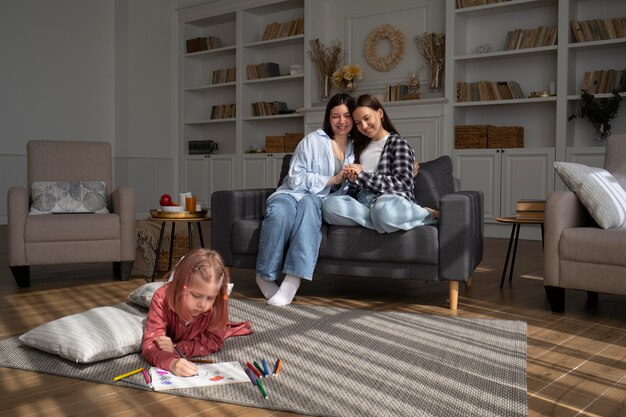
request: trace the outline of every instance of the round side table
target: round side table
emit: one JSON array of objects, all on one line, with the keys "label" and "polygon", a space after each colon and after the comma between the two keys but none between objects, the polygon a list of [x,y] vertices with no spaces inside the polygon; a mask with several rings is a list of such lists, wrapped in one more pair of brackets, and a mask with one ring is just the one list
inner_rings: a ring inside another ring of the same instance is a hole
[{"label": "round side table", "polygon": [[154,282],[156,278],[158,265],[158,260],[161,253],[164,234],[166,223],[171,223],[169,254],[168,265],[168,271],[170,270],[172,265],[173,247],[175,232],[175,227],[177,223],[186,223],[188,232],[188,247],[190,252],[193,248],[192,222],[196,224],[201,247],[204,247],[204,241],[200,222],[210,220],[210,217],[206,216],[202,217],[179,217],[175,218],[169,217],[151,216],[146,220],[161,223],[159,238],[156,251],[155,252],[155,260],[152,273],[152,282]]},{"label": "round side table", "polygon": [[532,224],[541,226],[541,235],[542,245],[543,247],[544,233],[544,218],[528,218],[512,216],[513,217],[502,217],[495,219],[501,223],[507,223],[512,224],[512,229],[510,237],[500,284],[500,288],[503,288],[504,281],[508,267],[509,259],[513,245],[513,251],[509,276],[509,282],[512,282],[513,271],[516,257],[517,246],[519,235],[519,231],[522,224]]}]

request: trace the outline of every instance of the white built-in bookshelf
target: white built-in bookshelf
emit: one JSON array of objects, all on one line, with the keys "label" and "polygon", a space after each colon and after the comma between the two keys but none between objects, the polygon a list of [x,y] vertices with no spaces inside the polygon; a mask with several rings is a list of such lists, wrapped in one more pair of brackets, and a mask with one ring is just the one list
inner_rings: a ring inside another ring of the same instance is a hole
[{"label": "white built-in bookshelf", "polygon": [[[626,38],[604,36],[605,39],[577,42],[571,30],[571,21],[594,20],[598,25],[612,23],[610,19],[626,16],[626,2],[619,0],[513,0],[494,3],[490,1],[474,1],[475,6],[457,8],[457,0],[447,0],[446,32],[448,40],[446,62],[446,89],[450,102],[450,116],[447,120],[448,131],[453,135],[455,125],[470,125],[522,126],[524,130],[524,147],[501,149],[457,149],[453,151],[456,175],[461,178],[463,189],[482,189],[485,193],[485,222],[495,222],[495,218],[514,213],[516,200],[527,198],[546,198],[551,192],[564,186],[554,177],[553,160],[569,160],[596,165],[602,165],[603,148],[595,145],[593,128],[584,120],[567,120],[580,103],[580,90],[586,72],[605,70],[626,70]],[[524,92],[524,98],[501,99],[497,97],[479,101],[458,101],[456,83],[473,83],[484,81],[516,81]],[[510,32],[517,29],[530,30],[541,27],[550,28],[557,26],[557,42],[535,42],[524,48],[511,48]],[[626,107],[612,123],[614,133],[626,132]],[[489,52],[477,52],[486,49],[485,44],[491,44]],[[532,92],[548,94],[538,94],[531,98]]]}]

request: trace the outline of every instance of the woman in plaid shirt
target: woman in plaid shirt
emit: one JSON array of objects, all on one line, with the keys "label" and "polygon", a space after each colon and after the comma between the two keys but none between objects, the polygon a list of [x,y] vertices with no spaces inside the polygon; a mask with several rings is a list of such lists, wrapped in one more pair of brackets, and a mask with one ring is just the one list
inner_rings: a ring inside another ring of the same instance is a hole
[{"label": "woman in plaid shirt", "polygon": [[323,203],[323,218],[329,224],[349,226],[360,225],[384,233],[390,233],[399,230],[408,230],[417,226],[435,223],[438,212],[429,208],[423,208],[416,203],[413,192],[413,183],[415,155],[413,150],[406,140],[399,135],[387,115],[382,105],[376,98],[366,94],[358,97],[352,115],[354,123],[361,134],[355,140],[355,163],[343,166],[345,175],[350,182],[350,195],[327,197]]}]

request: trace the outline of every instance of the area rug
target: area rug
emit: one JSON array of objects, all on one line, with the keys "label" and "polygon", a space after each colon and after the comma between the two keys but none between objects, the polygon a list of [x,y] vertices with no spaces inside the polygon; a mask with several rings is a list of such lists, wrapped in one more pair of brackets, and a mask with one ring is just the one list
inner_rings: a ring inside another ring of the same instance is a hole
[{"label": "area rug", "polygon": [[[224,350],[212,356],[217,361],[258,362],[265,358],[271,364],[281,357],[284,363],[278,376],[263,379],[268,398],[264,398],[251,383],[165,391],[171,394],[270,409],[283,410],[314,416],[481,416],[527,416],[526,369],[526,323],[521,321],[445,317],[410,313],[359,310],[334,307],[293,305],[283,308],[273,308],[257,301],[230,299],[230,319],[234,321],[251,320],[255,332],[251,335],[228,338]],[[0,366],[27,370],[112,384],[114,376],[148,364],[137,353],[88,365],[74,363],[28,347],[14,337],[0,342]],[[115,306],[138,315],[145,315],[147,310],[130,303]],[[142,379],[139,373],[128,379],[138,382]]]}]

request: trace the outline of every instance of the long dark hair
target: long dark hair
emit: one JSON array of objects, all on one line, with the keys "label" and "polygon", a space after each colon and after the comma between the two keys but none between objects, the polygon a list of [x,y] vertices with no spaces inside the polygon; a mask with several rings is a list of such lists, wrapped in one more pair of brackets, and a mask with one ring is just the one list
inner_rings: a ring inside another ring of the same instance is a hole
[{"label": "long dark hair", "polygon": [[[323,124],[323,129],[326,134],[332,139],[334,135],[330,122],[330,113],[333,108],[340,105],[345,104],[347,107],[351,115],[354,109],[354,98],[350,95],[346,93],[337,93],[330,98],[327,104],[324,117]],[[354,124],[350,134],[351,137],[353,137],[356,130]]]},{"label": "long dark hair", "polygon": [[[394,132],[399,134],[398,131],[393,124],[387,114],[384,108],[378,99],[369,94],[363,94],[354,100],[354,106],[351,111],[352,112],[359,107],[367,107],[375,111],[382,110],[383,114],[381,124],[384,129],[389,132]],[[355,137],[354,141],[355,159],[355,163],[360,163],[360,155],[372,139],[362,134],[357,128],[355,123]]]}]

